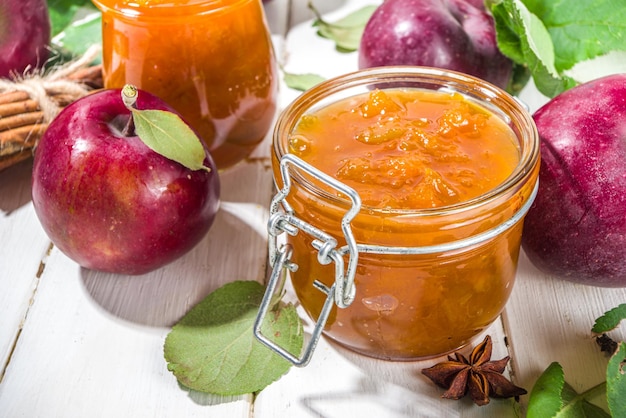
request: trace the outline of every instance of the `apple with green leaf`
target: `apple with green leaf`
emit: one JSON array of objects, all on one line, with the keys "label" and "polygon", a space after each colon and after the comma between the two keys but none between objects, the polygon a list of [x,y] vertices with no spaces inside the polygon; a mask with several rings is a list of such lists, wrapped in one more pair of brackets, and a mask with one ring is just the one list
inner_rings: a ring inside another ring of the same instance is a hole
[{"label": "apple with green leaf", "polygon": [[107,272],[135,275],[150,272],[180,257],[194,247],[205,235],[212,224],[219,205],[220,184],[217,169],[207,149],[194,133],[166,103],[151,94],[127,86],[122,90],[103,90],[84,97],[67,106],[50,124],[35,150],[32,183],[33,206],[45,232],[60,250],[83,267]]},{"label": "apple with green leaf", "polygon": [[51,34],[51,25],[46,0],[3,0],[0,4],[0,77],[10,77],[14,75],[22,75],[26,71],[41,67],[44,65],[49,55],[49,45]]}]

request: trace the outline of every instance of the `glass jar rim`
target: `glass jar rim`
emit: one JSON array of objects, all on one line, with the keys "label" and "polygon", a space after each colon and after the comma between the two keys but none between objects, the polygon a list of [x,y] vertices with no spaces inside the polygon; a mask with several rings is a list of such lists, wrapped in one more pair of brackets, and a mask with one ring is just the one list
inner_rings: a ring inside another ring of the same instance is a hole
[{"label": "glass jar rim", "polygon": [[[533,169],[540,159],[540,144],[537,130],[531,115],[520,101],[499,87],[476,77],[455,71],[433,67],[397,65],[362,69],[326,80],[306,91],[287,106],[281,113],[275,126],[273,146],[274,152],[279,159],[287,153],[286,144],[281,139],[283,135],[288,135],[295,125],[298,119],[321,100],[331,95],[353,88],[384,83],[419,82],[427,82],[445,81],[438,90],[458,93],[491,111],[497,109],[511,119],[510,123],[517,122],[520,128],[517,134],[521,149],[521,157],[513,172],[501,183],[492,189],[478,196],[455,204],[431,208],[406,209],[388,208],[380,208],[362,205],[369,213],[381,213],[403,215],[415,215],[434,216],[471,210],[497,199],[532,176]],[[308,180],[296,174],[292,176],[294,182],[298,182],[311,192],[334,204],[346,204],[348,200],[325,191],[314,185]],[[458,88],[465,85],[464,89]]]},{"label": "glass jar rim", "polygon": [[249,2],[251,0],[189,0],[184,4],[174,4],[178,2],[170,0],[165,0],[159,1],[154,4],[145,5],[141,4],[146,1],[130,0],[93,0],[94,5],[103,12],[118,14],[131,19],[136,17],[155,19],[167,19],[173,16],[192,16],[218,12],[227,9]]}]

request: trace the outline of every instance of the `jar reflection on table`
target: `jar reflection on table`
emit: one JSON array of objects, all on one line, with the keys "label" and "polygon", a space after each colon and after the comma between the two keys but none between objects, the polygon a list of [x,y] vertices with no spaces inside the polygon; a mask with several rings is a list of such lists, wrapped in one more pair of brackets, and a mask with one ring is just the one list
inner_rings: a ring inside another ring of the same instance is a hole
[{"label": "jar reflection on table", "polygon": [[160,97],[178,111],[207,144],[218,168],[224,169],[235,164],[248,156],[264,138],[272,124],[276,109],[278,83],[276,61],[262,5],[260,0],[160,0],[156,1],[94,0],[95,4],[103,11],[103,72],[105,87],[114,88],[130,83]]},{"label": "jar reflection on table", "polygon": [[[391,360],[413,360],[440,355],[466,345],[495,320],[502,311],[511,293],[515,279],[523,220],[519,219],[484,242],[466,244],[460,248],[423,254],[359,253],[355,278],[356,298],[347,308],[334,307],[324,329],[325,335],[349,349],[369,356]],[[274,138],[273,166],[279,189],[284,184],[279,169],[281,156],[293,153],[294,137],[298,145],[312,139],[298,130],[298,124],[304,120],[313,135],[326,132],[307,117],[348,98],[358,97],[376,89],[382,90],[405,86],[419,90],[458,92],[486,109],[511,132],[511,138],[519,143],[519,154],[510,174],[497,187],[469,200],[447,206],[424,209],[375,208],[365,204],[350,225],[358,244],[396,248],[400,247],[415,248],[448,244],[475,237],[515,218],[533,199],[539,167],[538,136],[530,115],[512,98],[500,90],[472,77],[434,69],[388,67],[361,71],[326,82],[306,92],[286,109],[279,119]],[[329,234],[338,241],[338,248],[346,245],[341,228],[341,219],[349,208],[349,202],[332,191],[319,179],[290,168],[291,190],[286,199],[295,216]],[[310,316],[317,321],[326,295],[312,283],[317,280],[330,287],[335,279],[335,264],[321,265],[310,235],[301,231],[285,239],[294,248],[291,260],[299,267],[289,275],[299,301]],[[351,131],[347,125],[345,130],[335,126],[333,136]],[[338,120],[342,111],[334,108],[328,113]],[[338,139],[332,138],[329,150],[337,149]],[[358,108],[371,110],[379,101]],[[356,112],[352,106],[346,105],[346,114]],[[386,114],[389,122],[396,114]],[[301,158],[307,160],[306,151]]]}]

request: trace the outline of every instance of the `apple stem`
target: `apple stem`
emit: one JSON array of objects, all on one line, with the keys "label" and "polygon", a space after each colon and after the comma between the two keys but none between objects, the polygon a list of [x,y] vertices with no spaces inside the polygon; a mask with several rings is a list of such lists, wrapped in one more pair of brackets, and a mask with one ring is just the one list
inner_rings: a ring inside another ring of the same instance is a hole
[{"label": "apple stem", "polygon": [[138,90],[135,86],[130,84],[126,84],[121,91],[121,95],[123,102],[127,109],[131,111],[131,117],[129,118],[127,123],[122,131],[122,135],[127,136],[132,136],[135,134],[134,117],[134,112],[138,110],[136,107],[136,103],[138,95]]},{"label": "apple stem", "polygon": [[124,137],[128,137],[135,136],[135,131],[134,118],[132,114],[131,114],[126,124],[122,130],[121,133]]},{"label": "apple stem", "polygon": [[137,110],[136,103],[138,95],[138,90],[135,86],[130,84],[125,84],[121,91],[121,94],[123,102],[128,109],[132,111]]}]

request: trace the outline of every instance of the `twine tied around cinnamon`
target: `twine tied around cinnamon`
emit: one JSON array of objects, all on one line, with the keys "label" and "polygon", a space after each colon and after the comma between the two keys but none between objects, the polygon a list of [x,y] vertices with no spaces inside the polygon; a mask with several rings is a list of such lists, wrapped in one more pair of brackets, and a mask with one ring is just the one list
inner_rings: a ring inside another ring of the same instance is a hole
[{"label": "twine tied around cinnamon", "polygon": [[103,87],[102,78],[102,69],[100,65],[90,65],[100,52],[101,47],[97,45],[91,47],[78,59],[58,67],[52,69],[45,73],[35,73],[9,79],[0,79],[0,171],[32,156],[33,150],[49,124],[64,107],[92,91]]}]

